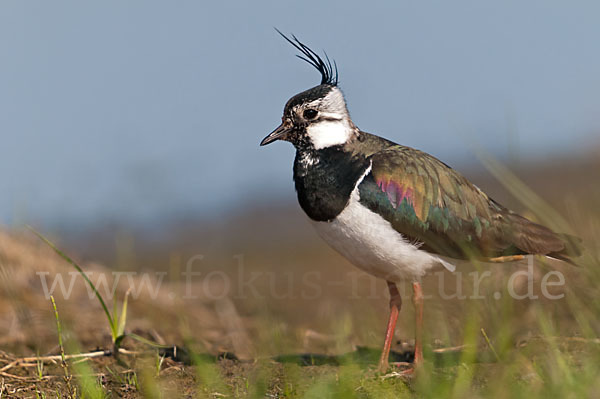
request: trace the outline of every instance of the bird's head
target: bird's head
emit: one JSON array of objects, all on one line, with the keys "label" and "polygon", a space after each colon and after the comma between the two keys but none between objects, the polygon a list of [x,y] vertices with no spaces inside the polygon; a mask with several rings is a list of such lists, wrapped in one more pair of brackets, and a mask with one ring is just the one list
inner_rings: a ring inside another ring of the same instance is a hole
[{"label": "bird's head", "polygon": [[315,67],[321,74],[321,81],[319,85],[298,94],[289,99],[285,106],[281,125],[261,141],[261,146],[280,140],[288,141],[298,148],[306,148],[319,149],[344,144],[354,136],[358,130],[350,118],[342,91],[338,87],[338,77],[336,65],[330,61],[326,54],[324,60],[312,50],[302,43],[294,36],[290,39],[278,31],[284,38],[302,53],[299,57]]}]

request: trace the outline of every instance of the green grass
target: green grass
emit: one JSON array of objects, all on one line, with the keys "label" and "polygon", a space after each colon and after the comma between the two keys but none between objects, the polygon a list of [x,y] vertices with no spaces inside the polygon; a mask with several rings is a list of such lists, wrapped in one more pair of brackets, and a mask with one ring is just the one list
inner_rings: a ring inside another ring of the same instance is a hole
[{"label": "green grass", "polygon": [[122,341],[125,337],[124,333],[127,315],[127,306],[129,291],[126,294],[123,303],[120,315],[118,314],[117,307],[117,301],[113,297],[113,313],[110,312],[102,296],[79,264],[78,264],[70,257],[66,253],[62,251],[53,243],[43,235],[30,226],[27,226],[31,231],[51,248],[80,274],[93,291],[104,312],[111,332],[114,350],[116,354]]},{"label": "green grass", "polygon": [[[255,342],[259,358],[249,362],[217,360],[201,354],[206,351],[201,343],[194,341],[194,331],[188,331],[186,347],[197,349],[191,353],[191,364],[178,364],[155,351],[128,358],[126,366],[105,358],[78,362],[63,359],[64,384],[58,387],[47,377],[61,370],[44,362],[30,369],[40,390],[39,397],[71,397],[100,398],[121,396],[158,398],[162,397],[329,398],[568,398],[597,397],[600,392],[600,251],[600,208],[580,210],[567,218],[559,214],[497,161],[484,157],[484,162],[500,182],[533,213],[537,221],[559,230],[584,236],[586,251],[580,262],[583,267],[568,269],[573,278],[568,281],[565,300],[558,303],[541,301],[528,303],[528,315],[533,318],[523,339],[521,303],[507,296],[498,301],[466,301],[461,308],[461,323],[459,329],[441,316],[434,329],[426,332],[426,343],[438,338],[456,345],[463,345],[463,351],[440,354],[430,346],[425,347],[425,366],[412,377],[399,377],[392,368],[387,374],[376,373],[374,363],[362,362],[351,356],[339,357],[340,365],[318,365],[302,366],[293,362],[277,363],[270,358],[273,353],[284,354],[294,336],[281,321],[264,309],[264,321]],[[125,335],[128,305],[126,294],[119,313],[114,299],[112,313],[81,267],[38,232],[38,236],[81,274],[92,288],[104,312],[113,343],[118,350]],[[372,314],[361,315],[364,325],[352,325],[352,318],[346,313],[333,313],[330,330],[338,333],[341,341],[357,330],[371,330]],[[62,327],[53,301],[60,351],[64,355]],[[444,315],[443,302],[440,312],[425,308],[425,319]],[[70,337],[69,353],[78,352],[77,337]],[[0,389],[0,398],[10,397],[5,387]],[[69,381],[76,381],[76,387],[69,388]],[[548,268],[538,262],[540,268]]]}]

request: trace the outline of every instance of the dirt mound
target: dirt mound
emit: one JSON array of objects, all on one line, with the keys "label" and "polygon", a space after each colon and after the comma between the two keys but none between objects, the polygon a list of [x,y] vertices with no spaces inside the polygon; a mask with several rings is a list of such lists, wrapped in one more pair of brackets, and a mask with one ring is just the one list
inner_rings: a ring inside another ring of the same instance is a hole
[{"label": "dirt mound", "polygon": [[[56,328],[49,296],[54,295],[65,330],[84,347],[110,347],[110,330],[103,310],[93,291],[75,269],[61,258],[50,248],[28,231],[10,232],[0,229],[0,347],[20,354],[53,352],[56,348]],[[132,331],[165,344],[179,344],[188,339],[202,344],[207,352],[233,351],[241,357],[250,357],[252,350],[241,320],[232,302],[226,298],[215,298],[204,294],[208,288],[199,284],[168,281],[163,272],[116,271],[99,264],[83,262],[79,263],[97,287],[111,310],[113,294],[119,305],[129,290],[128,321],[126,331]],[[211,287],[211,292],[217,291],[219,287]]]}]

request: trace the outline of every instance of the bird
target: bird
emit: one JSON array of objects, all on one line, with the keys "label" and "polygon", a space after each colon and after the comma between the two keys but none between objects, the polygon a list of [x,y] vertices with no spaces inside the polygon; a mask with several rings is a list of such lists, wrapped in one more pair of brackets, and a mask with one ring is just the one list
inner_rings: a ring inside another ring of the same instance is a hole
[{"label": "bird", "polygon": [[351,119],[345,98],[339,86],[337,64],[324,53],[323,58],[293,35],[289,37],[276,29],[279,34],[300,53],[296,55],[315,68],[322,76],[319,84],[291,97],[285,105],[281,124],[260,142],[261,147],[279,140],[290,142],[296,151],[293,167],[293,179],[299,204],[320,236],[335,250],[357,267],[370,274],[386,281],[390,297],[390,310],[383,347],[378,367],[382,373],[389,369],[389,355],[402,302],[397,283],[404,281],[412,283],[412,301],[415,308],[415,349],[413,367],[405,371],[411,373],[423,364],[423,304],[422,277],[436,268],[444,268],[450,272],[455,271],[455,260],[477,260],[487,262],[507,262],[521,260],[527,255],[542,255],[571,263],[580,253],[576,237],[557,233],[510,210],[494,200],[454,169],[431,155],[361,130]]}]

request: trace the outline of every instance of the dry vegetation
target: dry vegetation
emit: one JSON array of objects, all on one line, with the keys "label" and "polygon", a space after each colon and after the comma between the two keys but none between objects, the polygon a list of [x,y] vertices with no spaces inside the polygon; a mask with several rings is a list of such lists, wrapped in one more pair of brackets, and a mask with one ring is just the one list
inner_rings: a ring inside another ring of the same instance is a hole
[{"label": "dry vegetation", "polygon": [[[100,289],[110,308],[115,297],[119,311],[130,285],[147,287],[128,299],[126,331],[163,346],[156,347],[127,336],[123,341],[118,356],[103,309],[78,275],[68,298],[55,292],[66,361],[62,362],[57,325],[51,301],[44,294],[41,271],[50,285],[55,275],[62,275],[67,289],[74,269],[29,231],[0,231],[0,358],[0,397],[216,397],[594,397],[600,390],[600,216],[600,163],[593,157],[588,160],[531,167],[519,174],[531,188],[551,204],[584,240],[587,250],[579,269],[557,262],[535,261],[533,294],[541,296],[540,282],[546,272],[556,269],[565,275],[565,286],[551,288],[552,295],[564,294],[563,299],[512,300],[507,294],[496,300],[494,292],[505,292],[510,273],[527,269],[527,265],[459,265],[464,296],[473,295],[474,283],[469,273],[488,269],[491,273],[478,288],[484,299],[441,298],[457,292],[456,277],[444,276],[446,290],[440,294],[438,275],[425,280],[425,292],[430,294],[425,306],[427,368],[413,378],[401,378],[392,371],[384,376],[374,371],[387,314],[385,285],[357,271],[317,240],[297,209],[256,209],[249,217],[236,216],[226,221],[182,224],[165,232],[164,239],[149,238],[142,233],[90,235],[83,239],[58,242],[60,247],[83,258],[81,265],[95,283],[102,274],[111,288],[116,272],[141,272],[120,278],[113,295]],[[405,306],[399,319],[394,361],[410,361],[414,326],[411,306]],[[518,211],[526,208],[483,175],[472,178],[489,193]],[[201,273],[188,284],[182,275],[190,259],[199,254],[192,269]],[[526,280],[516,279],[516,292],[527,291]],[[519,187],[508,175],[499,173],[509,187]],[[539,200],[522,194],[529,209]],[[155,296],[146,288],[160,286]],[[529,214],[537,219],[553,216]],[[167,272],[162,278],[155,271]]]}]

